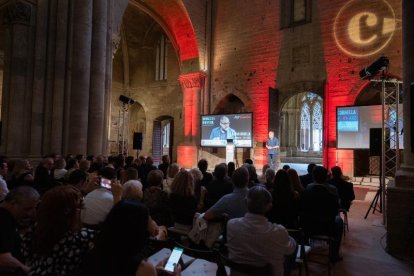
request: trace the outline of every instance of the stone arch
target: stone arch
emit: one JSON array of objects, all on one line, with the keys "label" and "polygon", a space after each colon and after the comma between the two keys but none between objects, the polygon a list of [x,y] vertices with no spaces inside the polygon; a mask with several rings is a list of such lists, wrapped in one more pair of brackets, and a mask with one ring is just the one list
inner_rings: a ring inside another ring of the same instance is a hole
[{"label": "stone arch", "polygon": [[229,94],[228,94],[220,100],[220,101],[216,106],[213,112],[213,114],[226,113],[240,113],[248,111],[248,110],[245,103],[248,102],[246,98],[244,102],[241,98],[232,93],[231,93]]},{"label": "stone arch", "polygon": [[199,65],[199,56],[196,35],[193,26],[185,6],[181,0],[176,0],[168,1],[168,5],[162,0],[146,1],[146,2],[135,0],[123,0],[116,4],[114,19],[114,28],[115,32],[119,32],[122,18],[128,4],[130,4],[146,13],[154,19],[163,29],[169,38],[175,49],[182,65],[186,61],[192,61],[196,60]]}]

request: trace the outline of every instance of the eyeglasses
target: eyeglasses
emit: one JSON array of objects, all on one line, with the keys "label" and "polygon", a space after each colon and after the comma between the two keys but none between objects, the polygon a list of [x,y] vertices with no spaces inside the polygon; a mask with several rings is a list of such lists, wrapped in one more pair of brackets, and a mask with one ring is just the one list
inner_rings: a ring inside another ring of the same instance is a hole
[{"label": "eyeglasses", "polygon": [[219,122],[224,125],[229,125],[231,123],[229,122]]}]

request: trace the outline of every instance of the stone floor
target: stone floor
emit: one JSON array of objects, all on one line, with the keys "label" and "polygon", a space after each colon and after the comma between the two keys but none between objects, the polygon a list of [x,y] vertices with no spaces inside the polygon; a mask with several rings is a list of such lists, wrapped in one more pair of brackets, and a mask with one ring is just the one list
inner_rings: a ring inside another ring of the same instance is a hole
[{"label": "stone floor", "polygon": [[[414,260],[408,261],[400,260],[390,255],[385,251],[386,241],[386,231],[383,223],[383,218],[381,213],[369,214],[365,221],[364,217],[375,194],[375,190],[355,186],[357,200],[355,200],[348,215],[349,226],[349,230],[342,242],[342,252],[343,260],[334,265],[331,270],[332,276],[344,276],[375,275],[410,276],[414,276]],[[328,275],[326,266],[321,265],[314,263],[309,263],[310,275]],[[310,255],[309,259],[316,258],[316,255]],[[297,270],[293,275],[298,275]]]}]

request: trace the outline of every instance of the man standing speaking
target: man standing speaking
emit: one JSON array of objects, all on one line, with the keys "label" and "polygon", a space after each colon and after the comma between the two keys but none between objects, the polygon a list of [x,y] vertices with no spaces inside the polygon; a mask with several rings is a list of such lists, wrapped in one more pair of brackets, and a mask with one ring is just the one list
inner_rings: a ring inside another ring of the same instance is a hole
[{"label": "man standing speaking", "polygon": [[268,138],[266,144],[266,148],[268,149],[267,156],[267,161],[270,167],[271,168],[275,170],[276,170],[276,164],[278,155],[279,145],[279,140],[275,137],[274,136],[274,131],[269,131]]}]

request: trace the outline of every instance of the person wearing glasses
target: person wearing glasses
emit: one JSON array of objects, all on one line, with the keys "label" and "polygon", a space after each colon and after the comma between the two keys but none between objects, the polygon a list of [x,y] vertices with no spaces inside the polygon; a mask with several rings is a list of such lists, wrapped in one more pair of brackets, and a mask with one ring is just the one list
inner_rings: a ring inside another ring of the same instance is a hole
[{"label": "person wearing glasses", "polygon": [[228,117],[223,115],[220,119],[220,126],[215,128],[211,131],[210,138],[210,140],[219,140],[236,139],[236,132],[234,129],[230,128],[230,121]]}]

